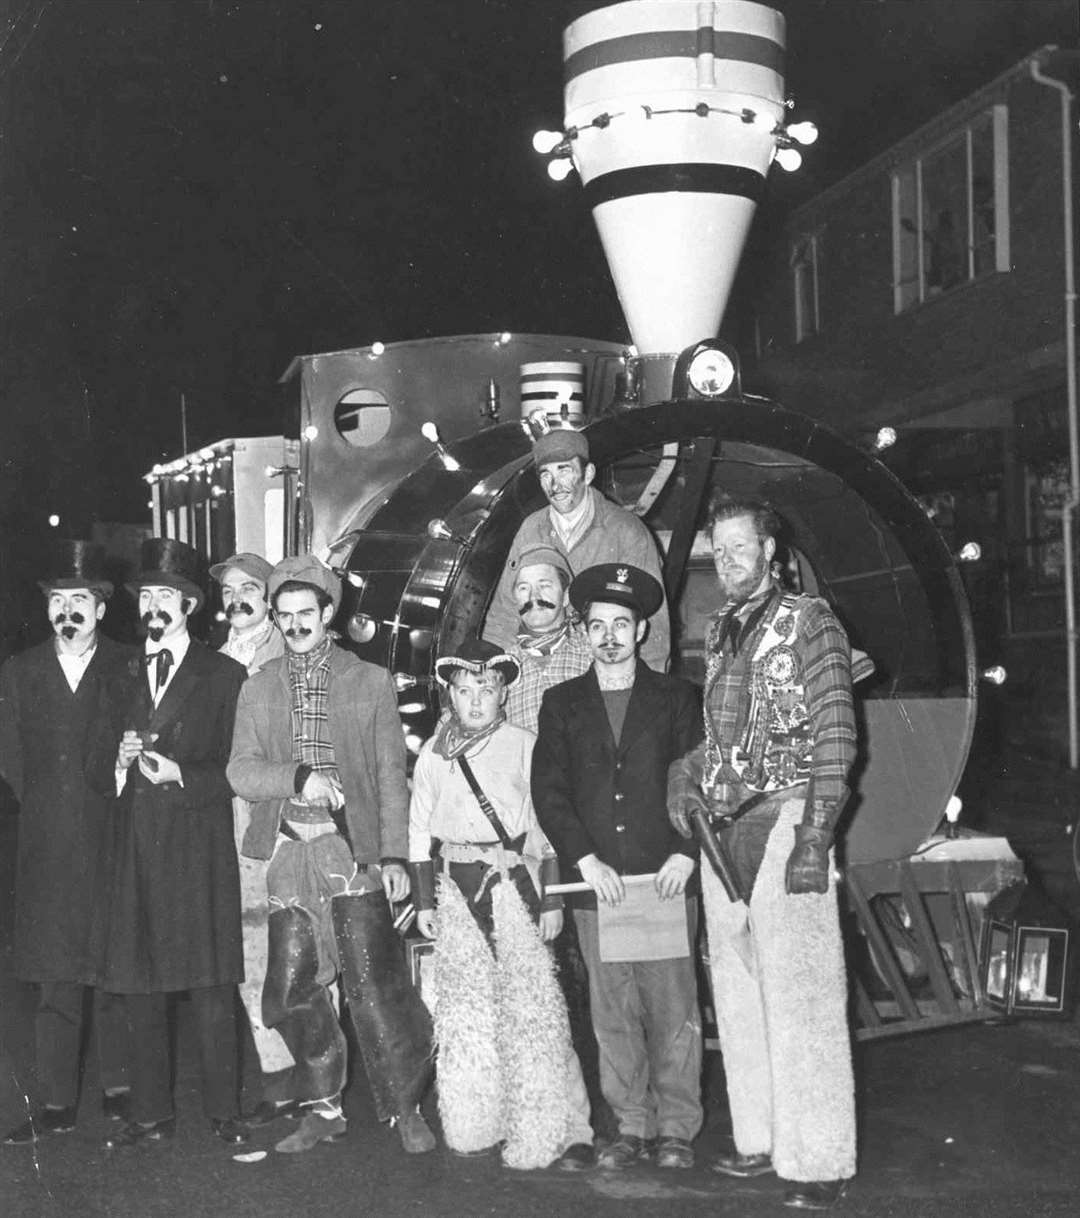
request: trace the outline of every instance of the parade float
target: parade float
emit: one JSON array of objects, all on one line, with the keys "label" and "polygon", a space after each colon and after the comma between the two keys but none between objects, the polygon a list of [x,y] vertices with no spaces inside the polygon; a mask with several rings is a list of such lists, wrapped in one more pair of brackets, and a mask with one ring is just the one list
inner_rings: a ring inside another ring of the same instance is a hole
[{"label": "parade float", "polygon": [[[891,436],[851,438],[784,404],[744,390],[738,353],[717,336],[744,244],[772,166],[798,167],[799,145],[813,141],[812,125],[792,122],[784,87],[784,16],[752,0],[631,0],[582,15],[564,33],[565,116],[562,130],[538,133],[534,143],[556,181],[577,175],[606,254],[633,345],[561,336],[499,333],[388,343],[296,357],[283,377],[295,422],[287,437],[225,440],[150,471],[155,531],[193,542],[214,561],[239,549],[283,554],[311,549],[340,571],[347,587],[338,627],[348,647],[394,673],[407,747],[416,753],[440,713],[433,661],[480,627],[511,541],[524,516],[545,503],[529,454],[536,431],[561,425],[585,429],[602,492],[642,516],[662,546],[675,641],[673,670],[700,679],[708,615],[717,607],[708,539],[700,532],[708,497],[720,488],[769,498],[791,527],[786,567],[792,585],[827,598],[876,672],[857,689],[861,748],[841,850],[853,947],[852,990],[859,1037],[870,1037],[986,1018],[998,1012],[996,989],[1014,984],[1020,956],[979,951],[985,903],[1023,874],[1005,840],[955,832],[956,792],[972,739],[979,679],[994,657],[978,657],[958,562],[921,506],[874,454]],[[1051,978],[1043,1009],[1060,1008]]]}]

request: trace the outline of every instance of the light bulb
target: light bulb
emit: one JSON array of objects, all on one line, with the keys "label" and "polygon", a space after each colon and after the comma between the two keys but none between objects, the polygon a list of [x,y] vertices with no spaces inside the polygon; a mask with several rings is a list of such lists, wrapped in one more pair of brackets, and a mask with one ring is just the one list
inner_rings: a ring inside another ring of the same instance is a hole
[{"label": "light bulb", "polygon": [[548,130],[538,130],[532,138],[532,146],[535,151],[542,155],[550,154],[554,149],[564,138],[562,132],[556,132]]},{"label": "light bulb", "polygon": [[1005,683],[1007,676],[1007,672],[1003,665],[994,665],[983,670],[981,674],[981,678],[988,683],[999,686]]},{"label": "light bulb", "polygon": [[875,451],[883,451],[894,445],[897,440],[897,434],[894,428],[886,426],[879,429],[875,436],[874,447]]},{"label": "light bulb", "polygon": [[802,157],[800,152],[796,149],[792,147],[782,147],[777,150],[775,159],[783,169],[789,172],[793,172],[801,166],[802,162]]},{"label": "light bulb", "polygon": [[812,145],[817,140],[819,133],[815,124],[810,121],[802,121],[787,126],[786,131],[787,135],[798,143],[804,146]]},{"label": "light bulb", "polygon": [[555,181],[564,181],[574,169],[572,161],[568,158],[558,158],[548,162],[547,169],[548,176]]},{"label": "light bulb", "polygon": [[962,562],[976,562],[980,560],[982,555],[981,546],[976,542],[970,541],[965,543],[959,551],[957,555],[958,560]]}]

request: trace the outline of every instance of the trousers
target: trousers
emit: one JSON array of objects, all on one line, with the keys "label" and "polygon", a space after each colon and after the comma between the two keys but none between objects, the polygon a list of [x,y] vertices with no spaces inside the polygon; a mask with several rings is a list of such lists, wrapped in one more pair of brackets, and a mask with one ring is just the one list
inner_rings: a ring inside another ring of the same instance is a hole
[{"label": "trousers", "polygon": [[804,809],[803,797],[785,801],[768,840],[749,904],[731,901],[708,865],[702,867],[702,880],[712,985],[736,1148],[741,1154],[769,1154],[779,1177],[798,1182],[846,1179],[855,1173],[855,1112],[849,1029],[847,1023],[847,986],[834,881],[826,894],[787,895],[784,886],[785,868]]},{"label": "trousers", "polygon": [[697,917],[697,900],[688,899],[687,910],[691,953],[685,958],[638,962],[606,962],[600,960],[597,911],[589,909],[574,909],[580,944],[589,977],[590,1008],[598,1046],[601,1091],[613,1111],[620,1133],[646,1138],[676,1137],[690,1141],[699,1133],[703,1120],[701,1095],[702,1033],[693,950]]},{"label": "trousers", "polygon": [[[80,983],[58,982],[41,982],[35,1022],[36,1060],[43,1101],[48,1107],[63,1108],[75,1106],[78,1100],[81,1050],[84,1029],[88,987]],[[127,1066],[127,1017],[121,998],[94,990],[92,1020],[98,1052],[100,1083],[102,1090],[119,1090],[129,1086]]]}]

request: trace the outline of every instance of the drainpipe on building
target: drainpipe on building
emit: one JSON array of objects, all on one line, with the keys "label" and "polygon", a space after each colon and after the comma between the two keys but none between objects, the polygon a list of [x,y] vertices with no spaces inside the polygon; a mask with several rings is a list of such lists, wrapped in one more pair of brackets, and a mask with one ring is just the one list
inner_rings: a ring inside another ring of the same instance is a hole
[{"label": "drainpipe on building", "polygon": [[[1074,519],[1080,500],[1080,443],[1078,439],[1078,417],[1075,328],[1076,298],[1073,213],[1072,126],[1071,118],[1073,94],[1065,82],[1043,74],[1042,69],[1049,55],[1057,53],[1057,47],[1045,47],[1029,61],[1031,78],[1038,83],[1057,90],[1060,96],[1061,108],[1063,199],[1064,217],[1064,247],[1066,376],[1070,474],[1069,494],[1061,509],[1064,556],[1064,578],[1066,628],[1069,765],[1073,770],[1080,766],[1077,713],[1077,634],[1074,559]],[[1080,58],[1076,52],[1069,52],[1067,57],[1075,62]]]}]

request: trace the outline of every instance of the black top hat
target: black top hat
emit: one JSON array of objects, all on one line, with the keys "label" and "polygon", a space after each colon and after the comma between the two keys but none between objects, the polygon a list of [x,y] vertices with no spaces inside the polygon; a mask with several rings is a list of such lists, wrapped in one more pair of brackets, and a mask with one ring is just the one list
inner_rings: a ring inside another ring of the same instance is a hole
[{"label": "black top hat", "polygon": [[499,671],[503,676],[505,685],[509,687],[516,681],[520,673],[520,667],[516,659],[502,651],[498,646],[479,639],[476,635],[471,635],[456,648],[454,654],[442,656],[435,661],[436,678],[445,685],[449,684],[454,671],[463,670],[478,674],[489,668]]},{"label": "black top hat", "polygon": [[142,586],[155,585],[175,588],[196,601],[193,612],[198,612],[205,600],[204,588],[205,584],[203,557],[194,549],[185,543],[171,538],[149,538],[142,542],[139,573],[125,586],[137,597]]},{"label": "black top hat", "polygon": [[592,602],[613,603],[634,609],[642,619],[652,616],[662,606],[664,594],[660,583],[648,572],[628,564],[610,563],[590,567],[578,574],[571,583],[569,591],[572,607],[583,616]]},{"label": "black top hat", "polygon": [[114,588],[112,582],[107,578],[105,548],[101,545],[87,540],[57,539],[50,543],[44,577],[37,582],[46,594],[55,589],[85,588],[96,589],[106,598],[112,595]]}]

